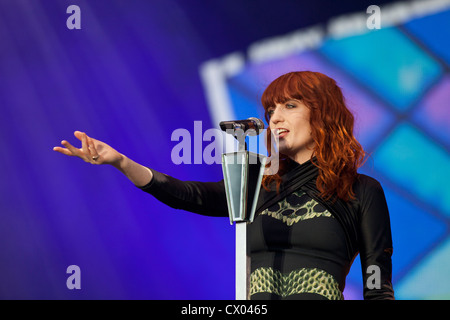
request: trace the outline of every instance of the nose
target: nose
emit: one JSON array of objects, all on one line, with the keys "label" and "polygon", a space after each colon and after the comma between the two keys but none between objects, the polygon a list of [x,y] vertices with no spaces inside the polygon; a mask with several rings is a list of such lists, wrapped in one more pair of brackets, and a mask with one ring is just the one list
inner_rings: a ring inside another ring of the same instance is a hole
[{"label": "nose", "polygon": [[281,111],[282,111],[280,107],[278,105],[273,111],[273,112],[270,118],[270,122],[274,124],[276,124],[280,122],[284,121],[283,115]]}]

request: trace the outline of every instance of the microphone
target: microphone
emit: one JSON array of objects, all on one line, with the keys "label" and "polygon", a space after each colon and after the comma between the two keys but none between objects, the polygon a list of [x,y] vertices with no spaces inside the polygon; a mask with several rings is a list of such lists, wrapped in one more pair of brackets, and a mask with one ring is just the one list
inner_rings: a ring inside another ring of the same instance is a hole
[{"label": "microphone", "polygon": [[222,131],[233,130],[233,132],[236,130],[241,130],[247,134],[248,135],[257,135],[261,132],[260,131],[264,129],[264,125],[263,121],[259,119],[254,117],[251,117],[245,120],[239,120],[223,121],[219,124]]}]

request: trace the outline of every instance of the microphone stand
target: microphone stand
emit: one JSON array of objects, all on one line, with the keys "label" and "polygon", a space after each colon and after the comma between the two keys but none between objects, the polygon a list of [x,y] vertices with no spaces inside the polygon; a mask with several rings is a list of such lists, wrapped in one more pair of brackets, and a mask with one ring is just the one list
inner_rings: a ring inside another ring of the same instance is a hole
[{"label": "microphone stand", "polygon": [[239,147],[237,152],[227,153],[222,153],[222,166],[230,221],[231,225],[236,224],[235,247],[235,296],[236,300],[248,300],[250,297],[250,272],[251,268],[250,249],[247,239],[247,225],[253,221],[257,203],[266,161],[266,157],[255,153],[249,152],[245,140],[246,133],[242,130],[234,130],[234,137],[239,141]]}]

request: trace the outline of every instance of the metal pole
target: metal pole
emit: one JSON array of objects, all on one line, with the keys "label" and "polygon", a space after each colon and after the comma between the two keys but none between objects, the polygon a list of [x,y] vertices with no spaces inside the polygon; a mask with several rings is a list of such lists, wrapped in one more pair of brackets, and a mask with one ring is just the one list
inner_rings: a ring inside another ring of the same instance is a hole
[{"label": "metal pole", "polygon": [[235,282],[236,290],[235,296],[236,300],[245,300],[249,299],[250,287],[249,289],[250,275],[250,257],[247,251],[247,222],[236,222],[235,230],[236,232],[235,256],[236,260],[235,262],[236,268],[235,272],[236,276]]},{"label": "metal pole", "polygon": [[[261,180],[265,169],[266,158],[256,154],[251,153],[246,150],[245,136],[243,133],[235,136],[239,142],[239,148],[238,152],[228,153],[222,154],[222,165],[224,177],[224,181],[231,224],[236,223],[235,230],[235,296],[236,300],[246,300],[250,298],[250,271],[251,265],[250,252],[247,241],[247,223],[252,223],[260,188]],[[260,160],[257,172],[251,174],[250,169],[250,163],[259,163],[256,161],[250,161],[250,157],[254,160],[259,158]],[[248,194],[249,189],[254,190],[252,194]]]}]

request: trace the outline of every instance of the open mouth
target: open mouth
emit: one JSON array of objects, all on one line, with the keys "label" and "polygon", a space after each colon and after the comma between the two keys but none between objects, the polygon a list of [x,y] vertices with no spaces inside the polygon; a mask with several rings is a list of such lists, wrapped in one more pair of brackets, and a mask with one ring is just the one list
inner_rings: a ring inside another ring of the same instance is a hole
[{"label": "open mouth", "polygon": [[279,138],[282,138],[286,136],[289,132],[290,131],[284,128],[279,128],[274,130],[275,135]]}]

